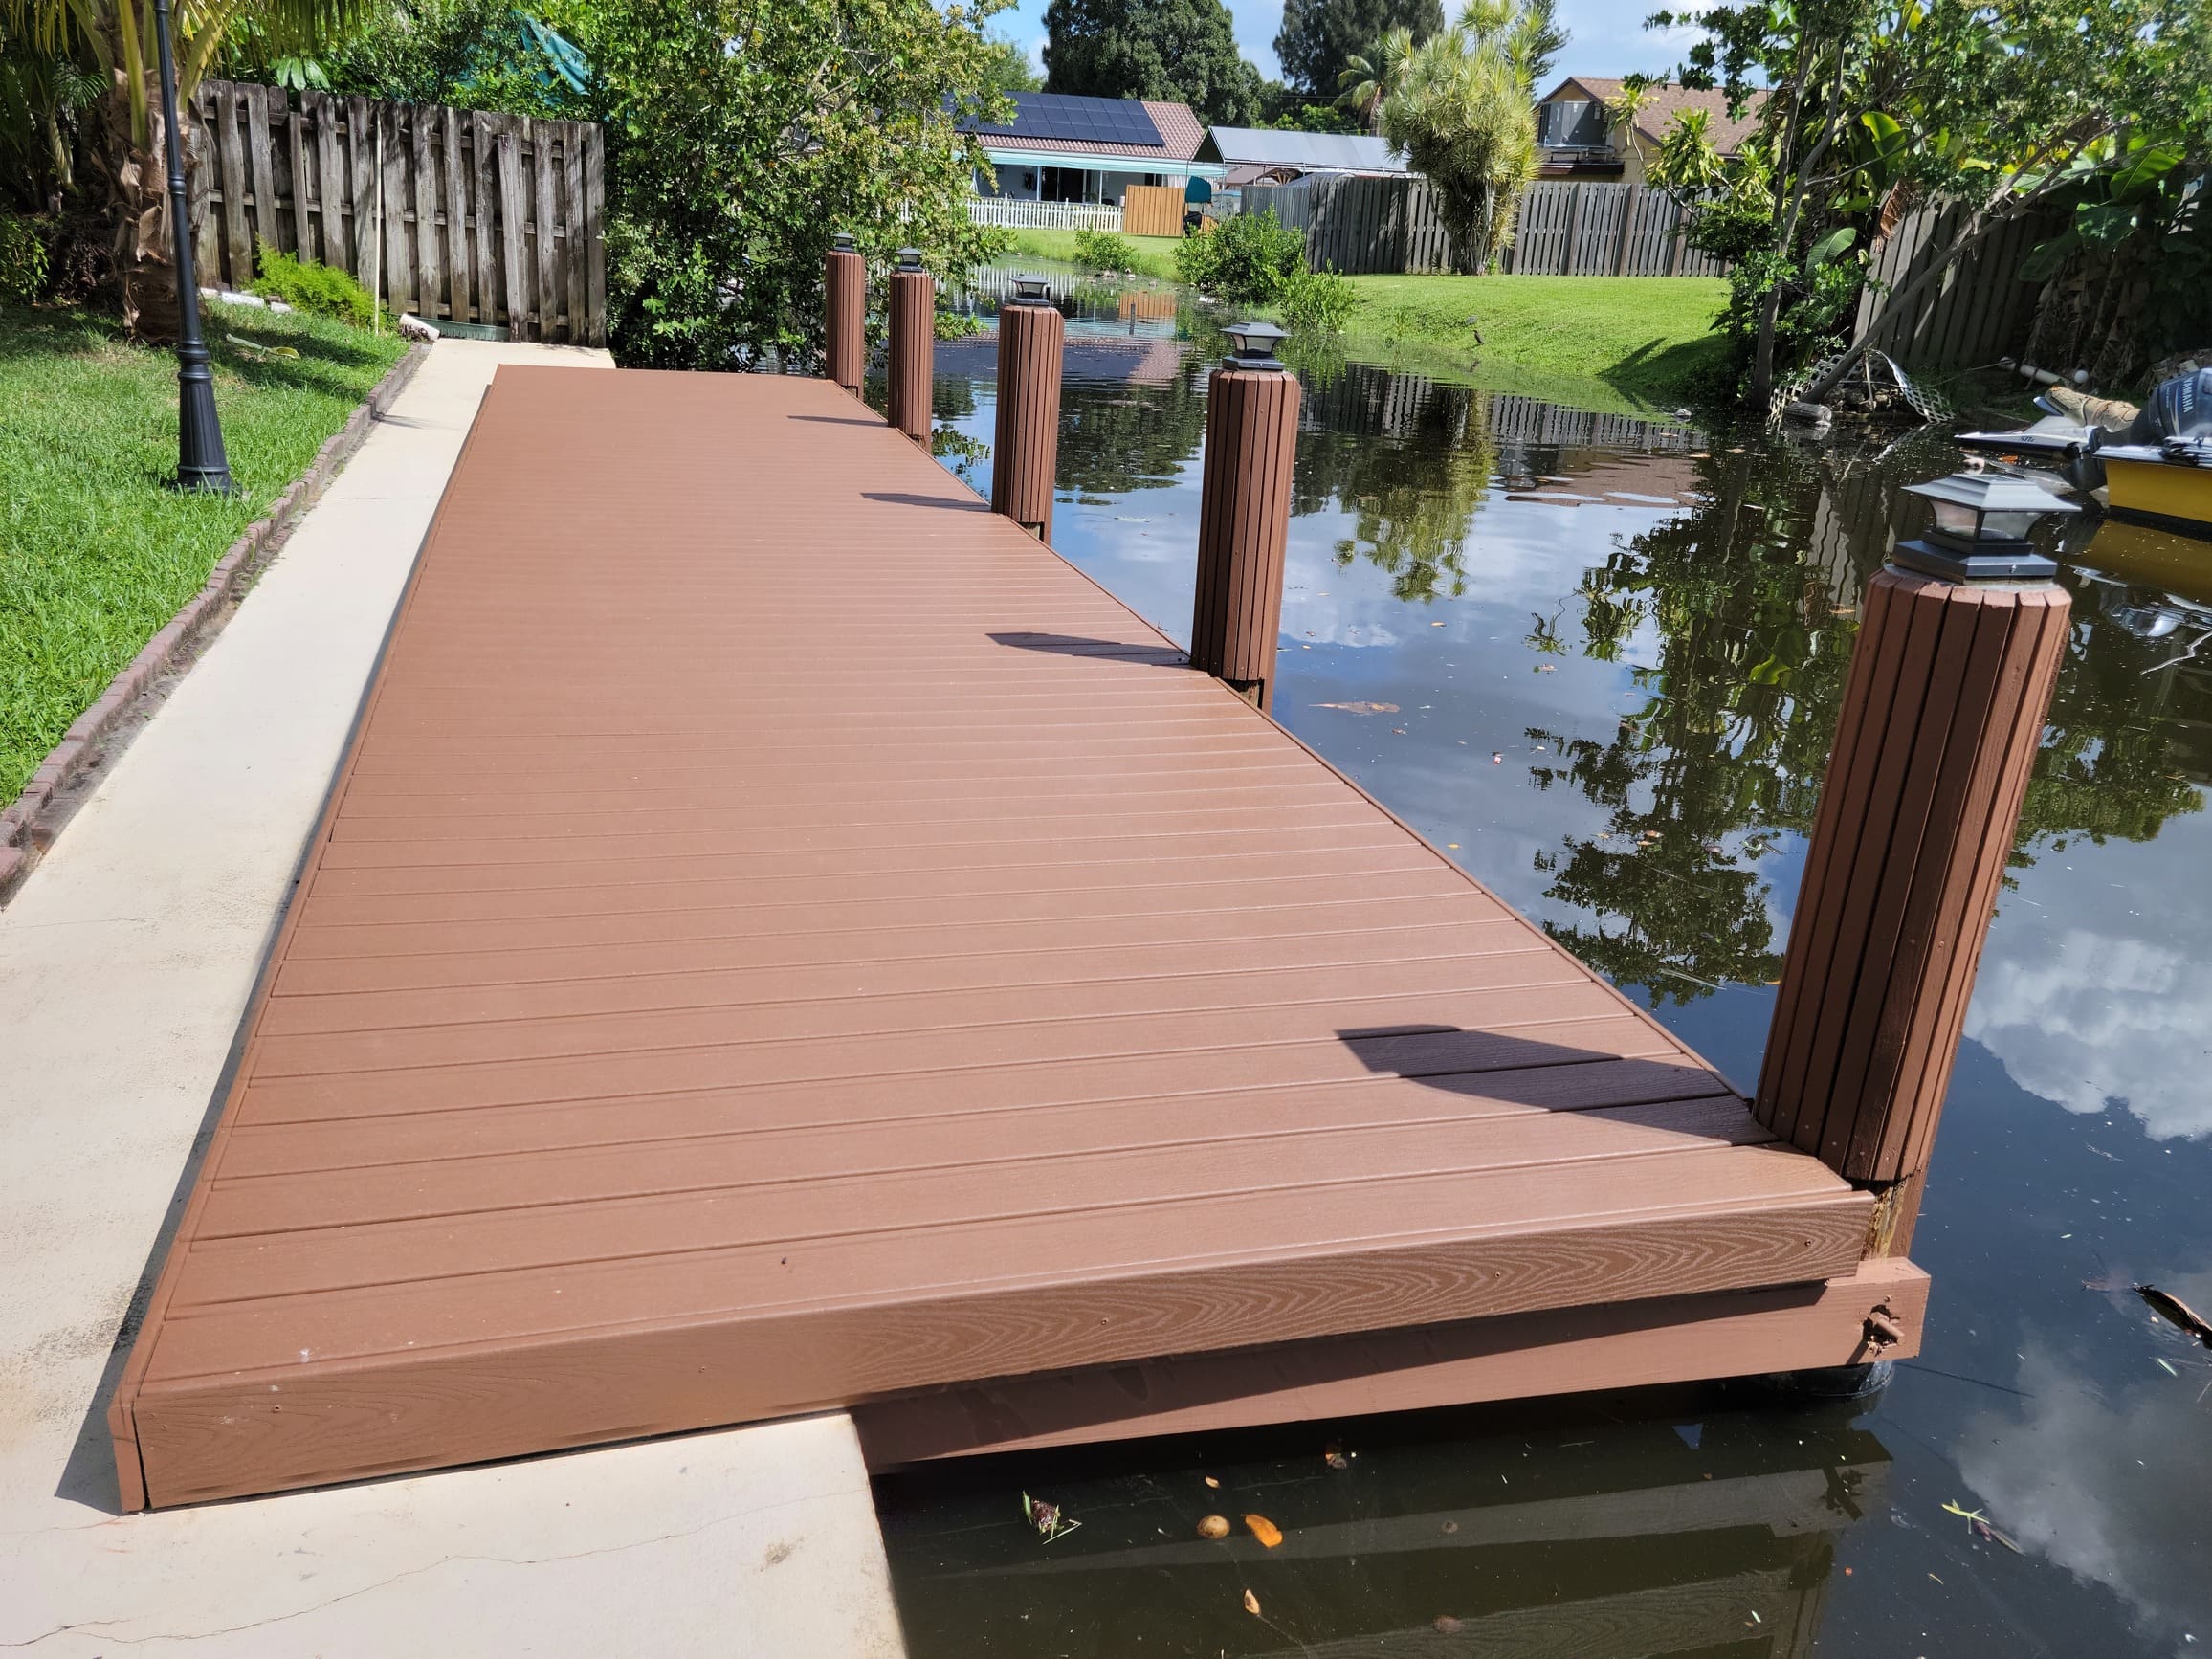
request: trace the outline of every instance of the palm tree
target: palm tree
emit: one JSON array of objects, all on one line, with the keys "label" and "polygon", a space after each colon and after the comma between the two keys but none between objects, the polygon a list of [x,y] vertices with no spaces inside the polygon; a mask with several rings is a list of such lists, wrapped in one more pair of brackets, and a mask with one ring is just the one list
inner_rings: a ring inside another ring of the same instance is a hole
[{"label": "palm tree", "polygon": [[[38,50],[92,65],[105,89],[90,113],[97,128],[88,159],[101,176],[126,328],[145,341],[172,341],[178,324],[153,15],[151,0],[0,0],[0,33],[29,39]],[[276,51],[310,48],[334,38],[369,11],[374,0],[183,0],[173,19],[181,140],[189,137],[189,99],[233,30],[252,29]]]},{"label": "palm tree", "polygon": [[1620,147],[1629,149],[1648,162],[1637,128],[1638,119],[1650,102],[1653,88],[1650,82],[1638,76],[1632,76],[1625,79],[1621,92],[1605,103],[1610,121],[1625,136],[1626,143]]},{"label": "palm tree", "polygon": [[1381,105],[1397,83],[1416,47],[1410,30],[1402,26],[1387,30],[1367,55],[1354,55],[1338,77],[1340,91],[1336,102],[1338,106],[1354,111],[1369,132],[1379,130]]},{"label": "palm tree", "polygon": [[1470,0],[1456,24],[1413,51],[1397,86],[1382,100],[1380,130],[1429,181],[1453,245],[1455,261],[1463,271],[1481,272],[1510,236],[1514,209],[1537,163],[1532,89],[1547,73],[1566,39],[1555,21],[1552,0]]}]

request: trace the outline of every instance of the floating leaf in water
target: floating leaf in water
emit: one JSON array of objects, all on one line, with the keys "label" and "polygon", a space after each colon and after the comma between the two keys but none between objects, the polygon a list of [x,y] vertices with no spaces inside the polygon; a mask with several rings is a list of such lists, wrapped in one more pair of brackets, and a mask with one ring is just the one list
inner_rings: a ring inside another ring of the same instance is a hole
[{"label": "floating leaf in water", "polygon": [[1261,1608],[1260,1604],[1255,1594],[1248,1588],[1243,1592],[1243,1604],[1247,1611],[1256,1617],[1261,1616]]},{"label": "floating leaf in water", "polygon": [[2212,1322],[2208,1322],[2188,1305],[2167,1292],[2147,1284],[2136,1284],[2132,1287],[2139,1297],[2163,1317],[2208,1347],[2212,1347]]},{"label": "floating leaf in water", "polygon": [[1279,1528],[1266,1516],[1255,1514],[1247,1514],[1243,1517],[1246,1526],[1266,1548],[1272,1549],[1281,1545],[1283,1536]]},{"label": "floating leaf in water", "polygon": [[1204,1477],[1205,1484],[1209,1488],[1216,1489],[1220,1488],[1220,1481],[1215,1477],[1208,1475]]},{"label": "floating leaf in water", "polygon": [[1324,1460],[1328,1467],[1335,1470],[1344,1470],[1349,1468],[1349,1461],[1339,1446],[1330,1445],[1324,1450]]}]

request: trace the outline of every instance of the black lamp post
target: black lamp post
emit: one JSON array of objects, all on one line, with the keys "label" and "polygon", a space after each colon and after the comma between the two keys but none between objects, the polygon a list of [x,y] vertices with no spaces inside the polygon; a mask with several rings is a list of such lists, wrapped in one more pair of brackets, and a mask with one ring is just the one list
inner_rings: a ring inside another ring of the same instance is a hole
[{"label": "black lamp post", "polygon": [[179,462],[175,489],[230,494],[233,488],[214,401],[209,353],[202,336],[196,276],[192,254],[187,187],[179,133],[169,0],[154,0],[176,280],[178,284],[179,330],[177,344],[180,412]]}]

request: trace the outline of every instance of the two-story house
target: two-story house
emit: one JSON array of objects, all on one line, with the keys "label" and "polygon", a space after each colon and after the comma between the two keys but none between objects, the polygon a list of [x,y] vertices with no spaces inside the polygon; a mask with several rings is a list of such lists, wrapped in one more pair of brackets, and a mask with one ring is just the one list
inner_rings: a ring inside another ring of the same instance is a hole
[{"label": "two-story house", "polygon": [[1764,93],[1757,94],[1739,117],[1731,117],[1725,94],[1670,83],[1649,86],[1632,122],[1612,113],[1624,91],[1624,80],[1612,77],[1566,77],[1536,105],[1540,178],[1644,183],[1647,165],[1678,116],[1694,109],[1706,112],[1708,136],[1723,155],[1732,154],[1757,126]]}]

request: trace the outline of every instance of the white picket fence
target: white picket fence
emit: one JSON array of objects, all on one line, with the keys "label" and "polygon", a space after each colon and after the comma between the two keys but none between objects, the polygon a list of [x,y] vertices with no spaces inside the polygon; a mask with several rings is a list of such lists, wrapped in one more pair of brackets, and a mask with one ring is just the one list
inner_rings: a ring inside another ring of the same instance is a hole
[{"label": "white picket fence", "polygon": [[1122,231],[1122,210],[1117,206],[1031,201],[1012,198],[971,195],[968,201],[969,216],[975,224],[1008,228]]}]

